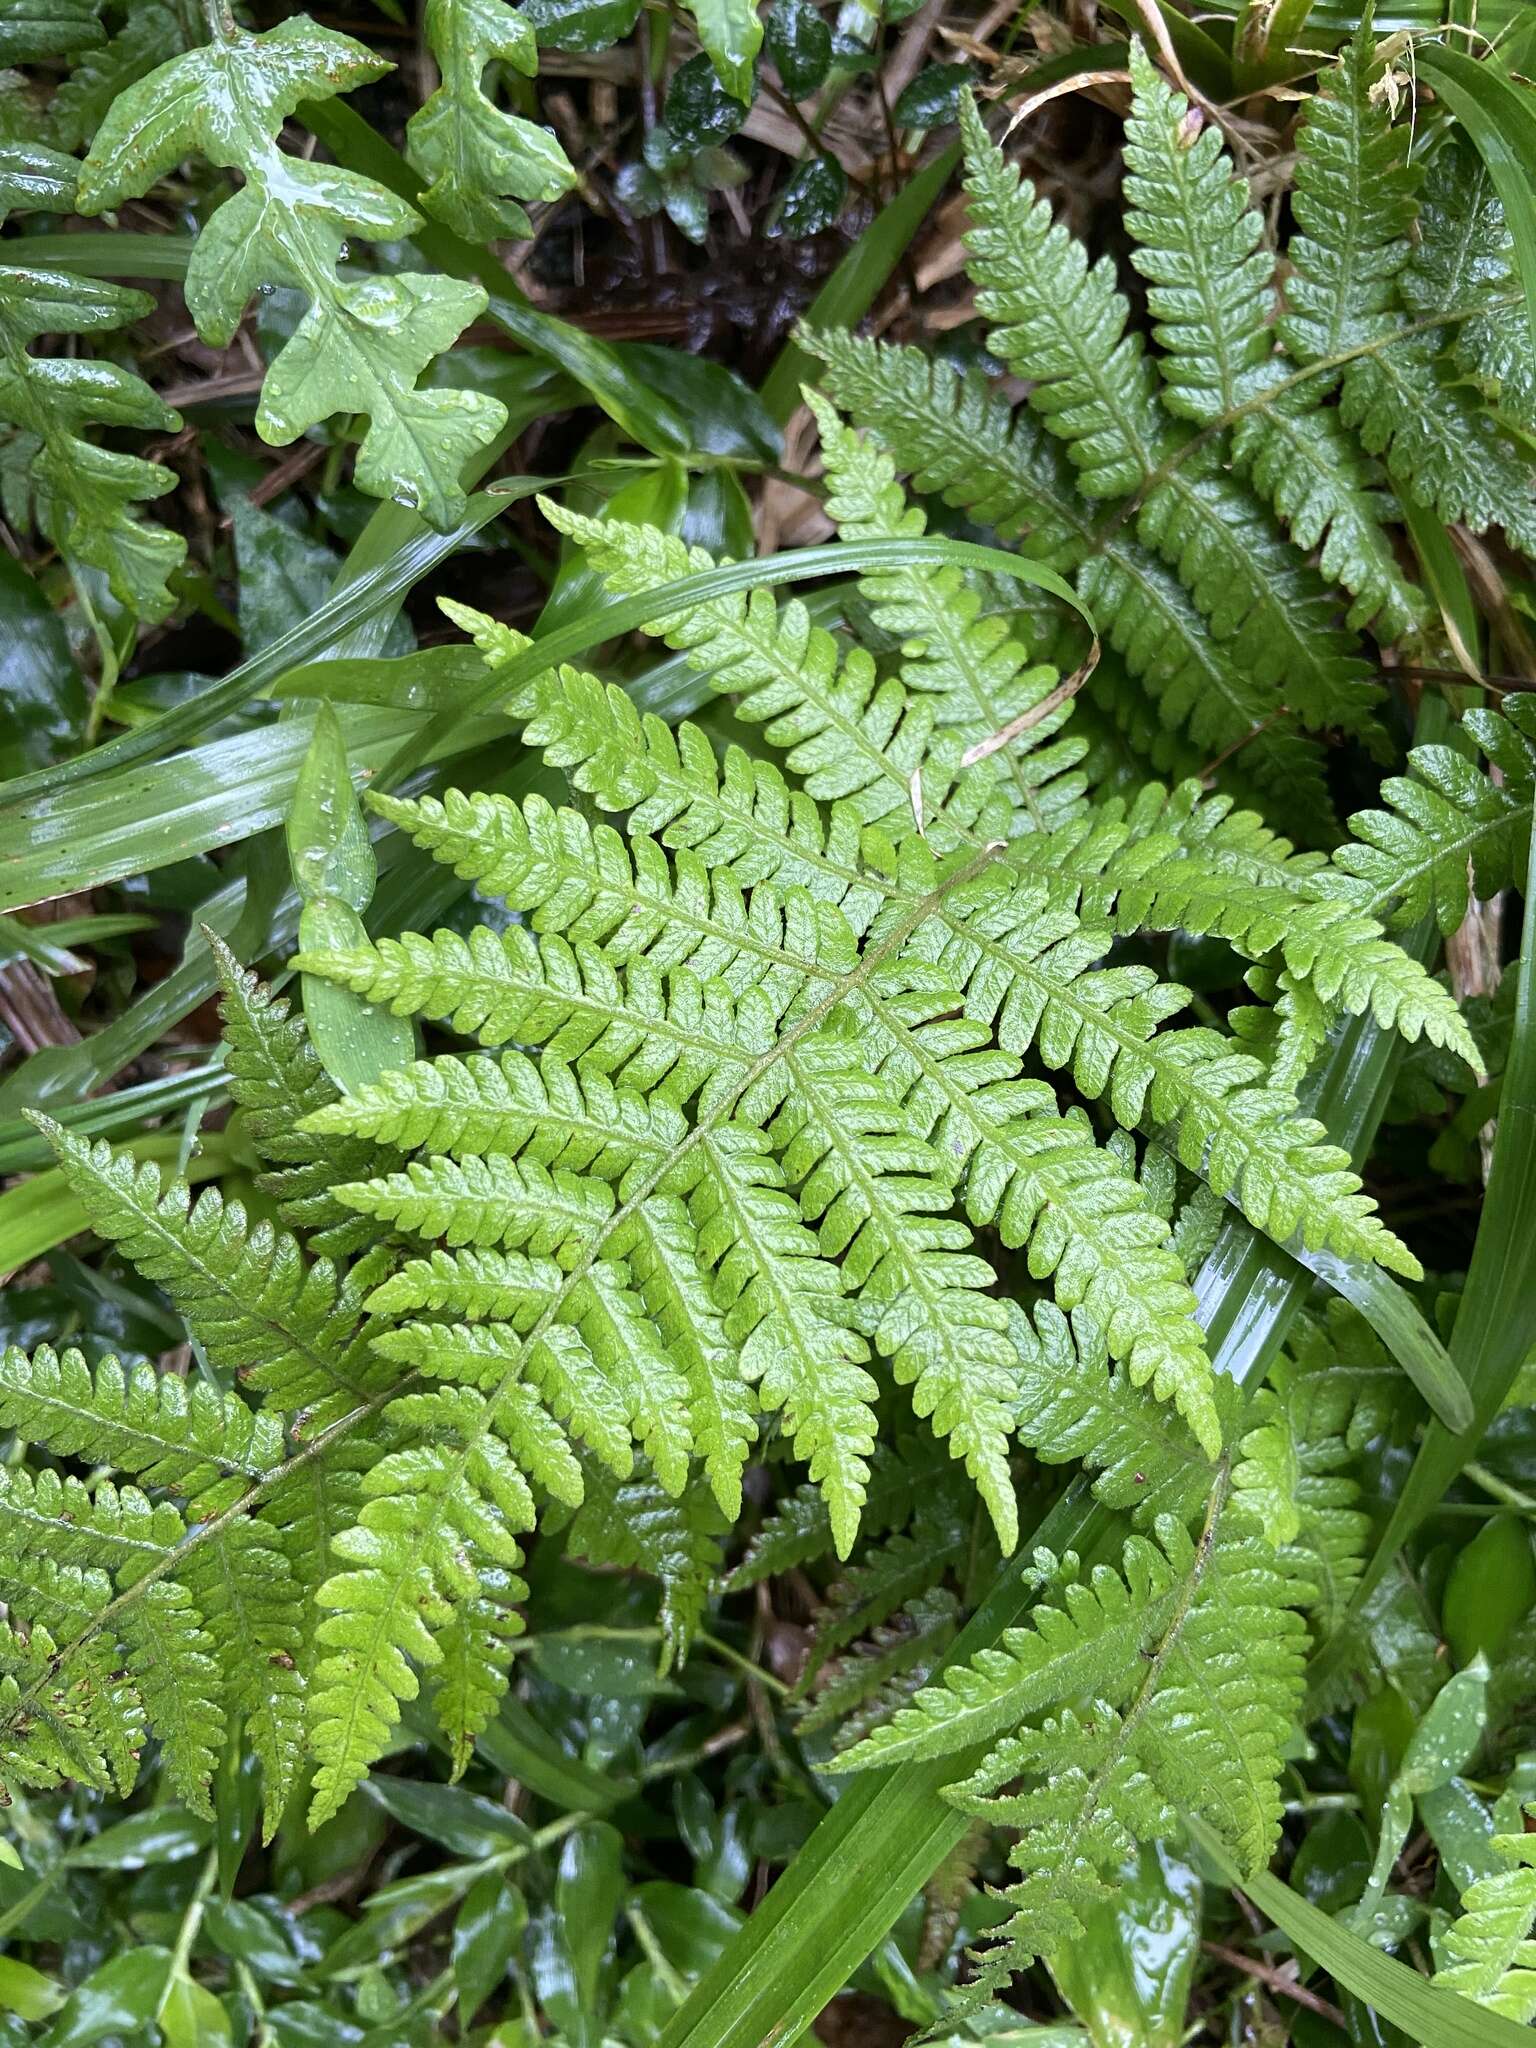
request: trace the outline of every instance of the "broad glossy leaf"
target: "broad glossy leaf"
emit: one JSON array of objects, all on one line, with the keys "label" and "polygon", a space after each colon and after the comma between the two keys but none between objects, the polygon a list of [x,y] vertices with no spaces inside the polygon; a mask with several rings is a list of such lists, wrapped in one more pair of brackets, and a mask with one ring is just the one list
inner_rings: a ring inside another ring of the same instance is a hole
[{"label": "broad glossy leaf", "polygon": [[77,740],[86,712],[85,686],[71,656],[63,627],[36,583],[8,552],[0,549],[0,698],[5,708],[0,737],[0,771],[11,776],[43,765]]},{"label": "broad glossy leaf", "polygon": [[443,529],[463,513],[462,469],[496,435],[506,416],[500,402],[479,392],[416,388],[422,372],[486,306],[484,288],[456,279],[412,273],[351,279],[336,274],[349,238],[399,239],[420,221],[401,197],[359,173],[286,155],[276,141],[284,120],[302,101],[326,99],[375,78],[387,67],[354,40],[299,16],[260,36],[236,29],[163,65],[119,97],[102,125],[81,173],[79,205],[100,212],[142,191],[189,153],[243,173],[245,186],[216,210],[194,246],[187,276],[186,301],[204,339],[223,346],[233,336],[251,295],[265,286],[289,285],[305,293],[309,308],[269,369],[256,417],[259,432],[281,446],[338,412],[367,417],[355,475],[363,490],[400,500]]},{"label": "broad glossy leaf", "polygon": [[818,90],[826,78],[832,58],[832,31],[811,0],[776,0],[766,18],[765,35],[768,51],[790,98],[802,100]]},{"label": "broad glossy leaf", "polygon": [[100,0],[8,0],[0,17],[0,65],[7,66],[67,55],[105,42],[105,32],[99,20]]},{"label": "broad glossy leaf", "polygon": [[754,64],[764,34],[752,0],[684,0],[685,9],[694,21],[700,41],[725,88],[744,105],[749,105],[753,96]]},{"label": "broad glossy leaf", "polygon": [[443,82],[407,126],[407,154],[414,167],[430,181],[420,198],[423,208],[469,242],[531,234],[531,223],[516,199],[554,200],[576,183],[576,173],[550,131],[501,109],[482,90],[485,67],[498,58],[529,77],[538,69],[535,33],[526,18],[499,0],[428,0],[423,21],[424,33],[439,66]]}]

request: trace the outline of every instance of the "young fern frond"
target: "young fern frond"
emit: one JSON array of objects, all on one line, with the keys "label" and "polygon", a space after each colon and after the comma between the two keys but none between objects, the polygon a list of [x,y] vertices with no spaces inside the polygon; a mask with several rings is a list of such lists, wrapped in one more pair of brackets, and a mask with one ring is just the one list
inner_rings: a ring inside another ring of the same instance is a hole
[{"label": "young fern frond", "polygon": [[1299,132],[1294,209],[1301,232],[1290,243],[1294,270],[1278,332],[1297,363],[1328,367],[1343,355],[1339,415],[1369,452],[1383,456],[1394,482],[1449,523],[1462,523],[1479,532],[1496,523],[1527,553],[1536,552],[1536,502],[1528,464],[1445,349],[1456,332],[1437,323],[1485,310],[1481,281],[1458,304],[1438,288],[1459,280],[1434,264],[1407,284],[1422,169],[1408,158],[1409,131],[1396,125],[1378,87],[1384,71],[1368,11],[1335,68],[1325,73]]},{"label": "young fern frond", "polygon": [[1133,105],[1126,138],[1128,227],[1137,244],[1131,261],[1151,281],[1148,294],[1168,408],[1180,417],[1206,427],[1234,417],[1233,452],[1304,549],[1321,546],[1321,570],[1353,594],[1352,625],[1375,623],[1380,637],[1390,641],[1426,619],[1425,599],[1398,568],[1366,457],[1352,443],[1337,413],[1323,406],[1324,381],[1294,384],[1274,347],[1274,253],[1263,247],[1264,225],[1213,126],[1200,130],[1188,102],[1162,81],[1138,43],[1132,49]]},{"label": "young fern frond", "polygon": [[[138,506],[174,488],[175,475],[164,466],[84,438],[92,426],[176,430],[182,422],[138,376],[114,363],[61,355],[35,356],[30,346],[44,334],[94,335],[115,330],[153,310],[149,294],[68,272],[0,263],[0,420],[19,432],[35,497],[38,523],[69,563],[102,573],[120,603],[149,623],[165,618],[175,603],[165,581],[186,555],[182,537],[136,517]],[[0,219],[20,211],[72,211],[79,167],[73,159],[30,143],[0,141]]]},{"label": "young fern frond", "polygon": [[421,220],[415,210],[369,177],[283,152],[276,140],[285,120],[303,101],[328,98],[374,80],[388,68],[361,44],[300,15],[262,34],[248,33],[224,14],[209,44],[171,59],[114,100],[81,171],[78,205],[99,213],[145,192],[190,153],[242,174],[243,187],[215,210],[194,245],[185,285],[186,303],[204,341],[222,348],[232,339],[252,295],[264,286],[290,285],[306,296],[308,309],[266,373],[255,419],[267,442],[283,447],[338,412],[367,417],[355,472],[361,490],[409,503],[440,529],[453,525],[465,503],[460,477],[466,461],[493,440],[507,417],[501,401],[478,391],[418,387],[421,375],[487,304],[484,287],[441,275],[409,272],[348,278],[337,274],[346,241],[405,238]]}]

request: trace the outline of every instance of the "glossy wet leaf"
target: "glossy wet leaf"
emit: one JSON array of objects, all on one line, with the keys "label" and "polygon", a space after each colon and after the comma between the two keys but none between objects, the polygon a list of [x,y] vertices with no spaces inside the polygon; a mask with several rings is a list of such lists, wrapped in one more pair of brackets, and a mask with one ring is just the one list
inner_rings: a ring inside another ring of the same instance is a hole
[{"label": "glossy wet leaf", "polygon": [[[361,914],[372,901],[378,869],[352,778],[345,735],[331,705],[322,703],[315,717],[308,747],[298,775],[286,829],[293,878],[303,903],[299,927],[300,945],[317,953],[367,942]],[[305,1013],[316,1050],[333,1079],[348,1093],[369,1085],[391,1070],[408,1064],[415,1050],[411,1023],[335,984],[306,976],[303,983]]]},{"label": "glossy wet leaf", "polygon": [[1178,2048],[1186,2036],[1189,1999],[1200,1951],[1203,1887],[1195,1869],[1170,1849],[1160,1846],[1142,1848],[1116,1898],[1095,1909],[1087,1920],[1085,1938],[1051,1957],[1052,1974],[1097,2048]]},{"label": "glossy wet leaf", "polygon": [[797,168],[784,190],[768,230],[770,234],[795,238],[817,234],[831,226],[839,216],[846,201],[848,187],[846,175],[835,158],[823,154],[812,158]]},{"label": "glossy wet leaf", "polygon": [[504,1979],[519,1950],[528,1915],[524,1897],[500,1873],[492,1872],[480,1879],[466,1895],[455,1919],[452,1938],[452,1965],[461,2021],[467,2025]]},{"label": "glossy wet leaf", "polygon": [[443,82],[407,126],[407,154],[414,167],[429,181],[420,199],[427,212],[470,242],[531,233],[531,222],[517,200],[555,200],[576,182],[576,175],[557,139],[545,128],[504,110],[482,89],[486,67],[499,59],[527,77],[537,71],[537,46],[531,21],[499,0],[427,0],[422,30],[438,64]]},{"label": "glossy wet leaf", "polygon": [[764,35],[753,0],[683,0],[684,8],[693,21],[700,40],[722,84],[745,108],[753,98],[754,63]]},{"label": "glossy wet leaf", "polygon": [[767,50],[791,99],[806,99],[824,84],[832,58],[832,32],[813,0],[775,0],[765,19],[764,31]]},{"label": "glossy wet leaf", "polygon": [[276,140],[283,121],[301,102],[344,93],[379,76],[385,66],[356,41],[299,16],[260,36],[236,28],[166,64],[119,97],[99,131],[81,173],[79,206],[98,213],[148,189],[162,173],[193,152],[243,172],[243,188],[214,212],[195,243],[186,279],[187,304],[204,339],[222,347],[231,339],[254,292],[284,284],[303,292],[309,307],[268,370],[255,420],[263,438],[280,447],[338,412],[367,417],[355,475],[362,489],[409,504],[440,529],[452,525],[465,507],[460,474],[475,452],[495,437],[506,415],[499,401],[475,392],[417,388],[422,372],[486,306],[481,287],[422,272],[347,278],[336,271],[348,239],[399,239],[419,221],[416,211],[370,179],[286,154]]},{"label": "glossy wet leaf", "polygon": [[86,714],[86,688],[70,653],[63,627],[38,585],[8,553],[0,549],[0,693],[6,708],[4,726],[0,733],[0,773],[10,777],[44,765],[77,742]]}]

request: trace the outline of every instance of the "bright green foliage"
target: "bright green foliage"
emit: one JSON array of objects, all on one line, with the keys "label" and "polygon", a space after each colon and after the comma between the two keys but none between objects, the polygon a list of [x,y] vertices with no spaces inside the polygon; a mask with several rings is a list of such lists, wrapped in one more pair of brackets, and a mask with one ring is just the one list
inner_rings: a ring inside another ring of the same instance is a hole
[{"label": "bright green foliage", "polygon": [[313,1230],[312,1246],[332,1252],[353,1249],[367,1238],[333,1192],[337,1184],[397,1163],[397,1153],[364,1140],[347,1142],[300,1127],[340,1093],[311,1046],[304,1020],[291,1015],[288,1000],[275,998],[254,973],[241,967],[224,942],[211,932],[207,934],[220,984],[220,1005],[232,1095],[241,1112],[243,1126],[267,1169],[257,1178],[262,1191],[273,1198],[284,1224]]},{"label": "bright green foliage", "polygon": [[[1485,410],[1445,343],[1456,336],[1423,320],[1489,311],[1484,279],[1448,271],[1436,252],[1474,232],[1487,200],[1474,182],[1457,192],[1454,218],[1446,213],[1444,185],[1427,263],[1409,286],[1410,232],[1417,216],[1420,168],[1408,162],[1409,130],[1393,123],[1385,97],[1375,92],[1383,74],[1367,15],[1334,71],[1326,73],[1301,129],[1294,206],[1299,228],[1289,250],[1295,268],[1279,330],[1288,352],[1302,365],[1321,365],[1334,382],[1333,359],[1343,357],[1339,415],[1371,453],[1383,455],[1394,482],[1448,522],[1459,521],[1479,531],[1496,522],[1527,552],[1536,551],[1536,511],[1528,463]],[[1512,374],[1516,390],[1530,373],[1524,366]],[[1454,299],[1439,287],[1470,287]]]},{"label": "bright green foliage", "polygon": [[378,1371],[357,1335],[357,1300],[327,1259],[308,1263],[295,1238],[265,1222],[249,1223],[242,1205],[210,1188],[195,1200],[182,1182],[163,1188],[155,1166],[136,1167],[130,1155],[114,1157],[105,1142],[93,1146],[41,1117],[35,1119],[56,1148],[62,1167],[98,1234],[121,1245],[140,1271],[164,1286],[216,1368],[234,1370],[273,1405],[289,1408],[320,1402],[317,1414],[341,1411],[379,1386]]},{"label": "bright green foliage", "polygon": [[1505,1831],[1494,1833],[1489,1847],[1509,1868],[1477,1880],[1462,1893],[1460,1914],[1438,1938],[1435,1982],[1526,2026],[1536,2015],[1536,1835],[1510,1828],[1509,1821],[1525,1821],[1518,1809],[1506,1821]]},{"label": "bright green foliage", "polygon": [[1432,913],[1443,933],[1456,930],[1466,918],[1470,888],[1485,899],[1524,875],[1536,786],[1536,693],[1507,696],[1502,713],[1476,709],[1465,715],[1464,728],[1497,771],[1497,778],[1480,772],[1466,754],[1446,745],[1425,745],[1411,751],[1409,776],[1389,778],[1380,791],[1387,809],[1363,811],[1350,820],[1354,838],[1335,852],[1331,869],[1316,884],[1394,925],[1406,925]]},{"label": "bright green foliage", "polygon": [[529,78],[537,71],[537,46],[530,22],[500,0],[427,0],[422,30],[442,75],[442,83],[408,124],[407,147],[413,166],[430,181],[421,198],[426,211],[472,242],[532,233],[527,214],[506,195],[543,200],[557,199],[576,182],[576,175],[557,141],[543,127],[500,110],[482,89],[487,64],[500,60]]},{"label": "bright green foliage", "polygon": [[[149,295],[75,274],[5,263],[0,266],[0,420],[16,428],[27,455],[38,523],[69,562],[105,575],[119,601],[147,621],[162,619],[174,606],[165,580],[186,554],[182,538],[135,517],[136,506],[173,488],[176,478],[166,467],[85,439],[84,429],[93,426],[174,429],[182,422],[139,377],[111,362],[31,353],[31,344],[46,332],[88,335],[119,328],[152,310]],[[77,166],[72,159],[28,143],[0,143],[0,220],[9,212],[73,209]]]},{"label": "bright green foliage", "polygon": [[217,1513],[282,1461],[283,1433],[272,1414],[254,1411],[235,1396],[221,1396],[203,1381],[190,1386],[175,1375],[159,1375],[146,1365],[127,1373],[115,1359],[105,1359],[93,1372],[78,1351],[54,1352],[44,1345],[30,1356],[11,1346],[0,1361],[0,1422],[26,1439],[48,1443],[55,1453],[111,1466],[147,1485],[163,1487],[186,1500],[194,1519]]},{"label": "bright green foliage", "polygon": [[1194,1540],[1169,1516],[1156,1522],[1156,1541],[1129,1539],[1122,1573],[1102,1565],[1080,1580],[1075,1559],[1064,1559],[1048,1600],[994,1648],[953,1669],[837,1761],[837,1769],[862,1768],[991,1744],[987,1760],[947,1794],[963,1808],[1021,1831],[1009,1858],[1022,1876],[1005,1895],[1014,1910],[983,1964],[978,1990],[1001,1984],[1023,1961],[1081,1935],[1081,1910],[1113,1889],[1111,1881],[1134,1844],[1164,1834],[1180,1809],[1208,1819],[1247,1868],[1263,1863],[1279,1830],[1279,1755],[1301,1701],[1306,1629],[1294,1608],[1310,1591],[1288,1572],[1253,1522],[1226,1506],[1219,1486],[1203,1528]]},{"label": "bright green foliage", "polygon": [[[1025,529],[1032,553],[1071,576],[1118,662],[1105,664],[1104,704],[1139,755],[1178,775],[1226,756],[1269,815],[1312,832],[1326,802],[1310,732],[1341,726],[1382,747],[1370,709],[1378,694],[1352,636],[1337,630],[1329,584],[1350,593],[1349,621],[1389,641],[1424,625],[1430,608],[1401,569],[1375,456],[1383,456],[1393,484],[1478,529],[1497,522],[1522,546],[1536,536],[1525,463],[1483,396],[1508,392],[1512,418],[1535,372],[1515,287],[1501,301],[1488,287],[1508,278],[1507,231],[1482,182],[1435,176],[1415,251],[1416,177],[1402,168],[1407,134],[1370,95],[1382,72],[1363,36],[1312,103],[1302,133],[1293,270],[1279,303],[1275,255],[1217,131],[1160,80],[1138,48],[1126,154],[1132,261],[1147,278],[1155,351],[1132,329],[1109,257],[1093,264],[962,107],[973,221],[968,241],[980,308],[996,323],[990,346],[1030,388],[1026,404],[1013,411],[980,377],[835,331],[806,337],[827,365],[829,391],[919,484],[1007,536]],[[1094,500],[1130,497],[1131,517],[1096,516]],[[1466,326],[1471,354],[1447,354]]]},{"label": "bright green foliage", "polygon": [[265,440],[283,446],[337,412],[368,416],[355,472],[361,489],[408,504],[440,528],[453,524],[464,504],[459,475],[468,459],[492,440],[507,416],[500,401],[477,391],[417,388],[417,380],[487,303],[484,288],[441,276],[412,273],[346,278],[336,273],[346,239],[402,239],[420,222],[414,210],[370,178],[283,153],[276,140],[284,119],[305,99],[325,99],[377,78],[386,67],[361,45],[300,15],[259,36],[224,26],[210,45],[172,59],[115,99],[82,169],[78,204],[100,212],[148,189],[189,152],[241,173],[244,187],[215,211],[195,244],[185,286],[187,305],[204,339],[222,347],[231,339],[254,291],[285,284],[304,293],[309,308],[267,372],[255,421]]}]

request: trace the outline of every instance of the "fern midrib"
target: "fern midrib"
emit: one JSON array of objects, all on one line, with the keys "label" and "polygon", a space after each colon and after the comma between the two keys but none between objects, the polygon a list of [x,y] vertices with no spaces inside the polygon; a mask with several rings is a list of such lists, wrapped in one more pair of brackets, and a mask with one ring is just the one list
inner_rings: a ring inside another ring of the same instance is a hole
[{"label": "fern midrib", "polygon": [[[267,1467],[222,1448],[208,1449],[190,1436],[192,1417],[187,1412],[188,1438],[165,1437],[124,1415],[107,1418],[90,1409],[81,1410],[60,1396],[40,1391],[30,1382],[24,1392],[30,1411],[53,1415],[67,1421],[89,1423],[97,1433],[96,1442],[108,1432],[148,1451],[141,1464],[129,1465],[119,1451],[112,1453],[111,1464],[125,1472],[140,1473],[168,1458],[178,1460],[194,1471],[200,1466],[210,1466],[226,1474],[260,1478]],[[173,1481],[161,1481],[172,1493],[189,1494],[184,1473]]]},{"label": "fern midrib", "polygon": [[322,1458],[337,1443],[381,1411],[418,1376],[414,1373],[337,1421],[281,1465],[273,1469],[221,1513],[192,1529],[178,1546],[159,1555],[155,1563],[95,1616],[91,1625],[65,1645],[57,1646],[45,1670],[13,1699],[0,1727],[9,1732],[37,1701],[40,1692],[84,1645],[115,1623],[119,1616],[137,1603],[152,1586],[186,1561],[197,1550],[220,1539],[225,1529],[266,1498],[287,1479]]},{"label": "fern midrib", "polygon": [[1095,1776],[1093,1787],[1081,1810],[1084,1827],[1091,1822],[1113,1768],[1129,1750],[1133,1736],[1157,1696],[1164,1668],[1174,1653],[1192,1613],[1214,1551],[1216,1532],[1230,1491],[1230,1466],[1224,1458],[1215,1478],[1199,1536],[1195,1541],[1193,1565],[1182,1582],[1172,1615],[1151,1653],[1141,1648],[1147,1665],[1130,1705],[1121,1716],[1114,1743]]},{"label": "fern midrib", "polygon": [[1172,481],[1179,470],[1211,441],[1249,416],[1266,415],[1277,401],[1315,379],[1333,377],[1359,360],[1380,358],[1399,345],[1443,327],[1456,326],[1490,313],[1524,304],[1521,293],[1490,294],[1482,303],[1451,308],[1426,316],[1405,320],[1391,332],[1354,344],[1299,367],[1269,388],[1208,421],[1148,471],[1134,492],[1117,502],[1109,519],[1094,532],[1100,546],[1121,527],[1159,485]]},{"label": "fern midrib", "polygon": [[[188,1236],[179,1237],[169,1230],[161,1217],[161,1206],[172,1191],[162,1189],[145,1207],[132,1209],[138,1225],[151,1231],[171,1257],[192,1267],[212,1296],[226,1303],[239,1321],[256,1323],[280,1343],[281,1353],[300,1356],[334,1386],[365,1400],[368,1390],[346,1376],[336,1355],[315,1349],[311,1341],[270,1313],[259,1291],[250,1303],[230,1287],[227,1276],[210,1265],[195,1249]],[[312,1283],[316,1269],[300,1260],[297,1296]],[[250,1238],[244,1239],[242,1250],[249,1253]],[[190,1199],[186,1215],[192,1215]]]}]

